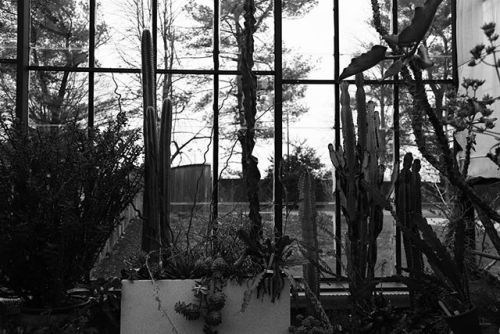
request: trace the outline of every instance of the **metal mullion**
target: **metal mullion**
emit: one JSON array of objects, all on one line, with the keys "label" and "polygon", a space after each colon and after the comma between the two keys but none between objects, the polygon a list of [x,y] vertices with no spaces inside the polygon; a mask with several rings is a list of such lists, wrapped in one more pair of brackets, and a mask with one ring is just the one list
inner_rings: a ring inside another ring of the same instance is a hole
[{"label": "metal mullion", "polygon": [[[393,157],[394,161],[398,163],[400,159],[400,140],[399,135],[400,131],[399,104],[399,84],[394,82],[393,89],[393,142],[394,148]],[[395,246],[396,250],[396,271],[398,275],[401,275],[402,254],[401,243],[401,230],[400,226],[396,225]],[[398,0],[392,0],[392,24],[393,34],[398,34]],[[396,198],[396,205],[398,205],[398,191],[396,190],[395,194]],[[396,81],[398,81],[398,75],[395,76]],[[397,183],[395,188],[397,189]]]},{"label": "metal mullion", "polygon": [[[83,67],[47,66],[36,66],[32,65],[27,68],[32,71],[61,71],[84,72],[107,73],[139,73],[142,71],[138,68],[105,68],[101,67],[97,68]],[[164,69],[160,69],[155,72],[158,74],[182,74],[205,75],[238,75],[241,73],[236,70],[208,70],[186,69],[174,69],[170,70]],[[253,71],[257,75],[275,75],[275,71]]]},{"label": "metal mullion", "polygon": [[218,100],[219,92],[219,55],[220,51],[219,48],[220,8],[219,0],[214,0],[214,11],[213,42],[213,64],[214,68],[213,83],[213,155],[212,186],[212,222],[215,222],[218,216],[219,188],[219,132],[219,98]]},{"label": "metal mullion", "polygon": [[[322,79],[283,79],[283,84],[311,84],[316,85],[339,84],[338,80]],[[393,84],[404,85],[408,84],[408,81],[397,80],[384,79],[386,80],[379,80],[367,79],[363,81],[365,85],[384,85]],[[427,79],[421,80],[424,84],[433,83],[448,84],[452,84],[455,82],[451,79]],[[341,81],[351,84],[355,84],[355,80],[352,79],[348,80],[343,80]],[[416,82],[412,80],[411,82]]]},{"label": "metal mullion", "polygon": [[158,51],[157,44],[158,20],[158,2],[157,0],[153,0],[151,1],[152,5],[152,23],[153,55],[154,66],[155,76],[155,81],[156,83],[157,65],[157,49]]},{"label": "metal mullion", "polygon": [[282,216],[283,198],[283,190],[281,182],[281,169],[283,137],[282,131],[283,123],[283,96],[282,92],[283,88],[282,37],[282,0],[276,0],[274,3],[274,53],[275,59],[274,64],[275,68],[274,85],[275,92],[274,111],[274,158],[273,185],[274,225],[274,236],[276,240],[281,237],[283,233],[283,220]]},{"label": "metal mullion", "polygon": [[17,64],[17,59],[0,59],[0,64]]},{"label": "metal mullion", "polygon": [[[93,69],[95,66],[95,35],[96,17],[95,13],[96,9],[96,0],[90,0],[89,28],[89,69]],[[88,71],[88,83],[89,87],[88,96],[88,125],[89,129],[94,127],[95,114],[94,101],[94,87],[95,89],[94,80],[94,71]]]},{"label": "metal mullion", "polygon": [[[339,0],[334,0],[333,16],[334,30],[334,76],[335,80],[334,85],[335,108],[334,112],[335,142],[335,148],[338,152],[340,148],[340,140],[341,142],[340,133],[341,129],[340,120],[340,88],[339,84],[340,68],[340,53],[339,46],[340,42],[339,13]],[[336,275],[340,278],[342,274],[342,268],[341,257],[342,253],[341,240],[342,231],[341,226],[341,209],[340,207],[341,203],[339,191],[335,191],[335,245],[336,267]],[[337,171],[335,173],[336,183],[339,182],[339,175]]]},{"label": "metal mullion", "polygon": [[29,82],[29,67],[30,33],[30,1],[18,1],[17,11],[17,62],[16,85],[16,116],[23,131],[27,131],[28,125],[28,104]]},{"label": "metal mullion", "polygon": [[455,89],[458,89],[459,83],[458,65],[457,46],[457,7],[456,0],[451,0],[452,28],[452,72],[453,78],[452,78]]}]

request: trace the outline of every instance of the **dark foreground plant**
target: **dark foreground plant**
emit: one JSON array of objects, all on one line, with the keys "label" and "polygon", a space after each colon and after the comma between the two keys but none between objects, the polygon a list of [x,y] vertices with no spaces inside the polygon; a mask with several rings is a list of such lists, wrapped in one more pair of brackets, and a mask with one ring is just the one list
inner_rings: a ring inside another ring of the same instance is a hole
[{"label": "dark foreground plant", "polygon": [[1,121],[0,157],[0,284],[11,289],[33,306],[54,306],[65,302],[67,290],[73,287],[76,282],[87,280],[98,255],[112,231],[119,222],[121,213],[134,198],[140,189],[139,174],[135,165],[141,149],[136,143],[139,133],[127,130],[127,118],[122,112],[102,130],[96,129],[90,132],[72,121],[58,128],[40,128],[21,131],[9,126],[5,121]]}]

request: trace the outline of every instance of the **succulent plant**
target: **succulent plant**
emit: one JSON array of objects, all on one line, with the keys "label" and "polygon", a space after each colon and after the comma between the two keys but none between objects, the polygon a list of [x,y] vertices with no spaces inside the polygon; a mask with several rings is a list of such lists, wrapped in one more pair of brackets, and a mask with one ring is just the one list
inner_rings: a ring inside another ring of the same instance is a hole
[{"label": "succulent plant", "polygon": [[205,323],[210,326],[218,326],[222,321],[222,315],[220,311],[219,310],[215,310],[207,313],[207,314],[205,317]]},{"label": "succulent plant", "polygon": [[158,120],[156,106],[155,68],[154,63],[151,31],[143,30],[141,45],[142,69],[143,102],[144,114],[144,130],[143,130],[145,153],[144,163],[145,167],[145,185],[143,201],[143,215],[144,219],[143,230],[142,249],[147,252],[170,246],[171,242],[171,236],[169,216],[170,212],[169,180],[170,176],[170,149],[172,122],[172,104],[167,98],[162,105],[162,110],[159,137],[157,133],[157,126]]},{"label": "succulent plant", "polygon": [[224,306],[226,301],[226,295],[222,292],[215,292],[213,293],[208,295],[207,300],[208,307],[212,310],[220,311]]}]

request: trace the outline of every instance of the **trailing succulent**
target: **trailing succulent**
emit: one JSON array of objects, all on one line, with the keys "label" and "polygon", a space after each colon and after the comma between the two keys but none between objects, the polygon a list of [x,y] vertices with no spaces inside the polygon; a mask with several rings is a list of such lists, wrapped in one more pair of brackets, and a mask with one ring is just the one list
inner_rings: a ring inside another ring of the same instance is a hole
[{"label": "trailing succulent", "polygon": [[291,245],[293,241],[287,235],[274,242],[267,238],[262,244],[250,237],[250,233],[244,230],[238,230],[239,239],[246,245],[246,250],[236,262],[230,265],[221,257],[214,258],[209,257],[195,261],[196,272],[203,273],[203,277],[197,281],[193,289],[195,301],[188,303],[181,301],[176,303],[175,310],[190,320],[195,320],[203,317],[205,322],[204,333],[218,333],[214,328],[222,322],[222,310],[225,305],[226,297],[223,291],[229,280],[233,279],[240,283],[243,279],[249,279],[251,284],[244,293],[241,309],[242,313],[246,309],[255,290],[258,298],[266,295],[270,295],[272,303],[279,298],[285,284],[285,276],[284,269],[286,265],[286,260],[292,253]]},{"label": "trailing succulent", "polygon": [[218,257],[210,263],[209,261],[205,262],[204,266],[210,266],[211,275],[203,277],[201,280],[197,281],[193,289],[194,293],[195,301],[190,303],[179,301],[175,304],[175,311],[183,315],[188,320],[196,320],[203,316],[205,322],[204,329],[205,334],[218,333],[214,328],[222,323],[222,310],[226,302],[226,296],[223,291],[224,288],[227,284],[227,280],[224,276],[228,269],[228,265],[222,257]]}]

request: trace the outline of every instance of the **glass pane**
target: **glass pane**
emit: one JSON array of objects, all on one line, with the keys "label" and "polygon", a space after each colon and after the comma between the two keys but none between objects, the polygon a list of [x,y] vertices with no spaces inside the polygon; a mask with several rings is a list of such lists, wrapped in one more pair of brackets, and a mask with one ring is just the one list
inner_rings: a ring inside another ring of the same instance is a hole
[{"label": "glass pane", "polygon": [[131,67],[140,68],[141,64],[141,58],[140,43],[142,31],[146,28],[150,29],[151,23],[151,14],[150,1],[142,0],[132,0],[128,1],[116,0],[106,0],[99,3],[96,10],[96,37],[95,41],[96,47],[95,53],[96,67]]},{"label": "glass pane", "polygon": [[[354,0],[347,2],[340,1],[339,8],[339,34],[340,54],[341,58],[340,63],[340,73],[349,64],[352,58],[370,49],[372,45],[381,43],[378,34],[371,24],[372,14],[372,10],[370,1],[360,0]],[[352,77],[348,79],[354,79]]]},{"label": "glass pane", "polygon": [[[243,0],[222,0],[220,6],[220,61],[222,69],[238,70],[238,59],[242,49],[241,42],[244,17]],[[256,20],[256,31],[254,35],[254,70],[272,70],[274,66],[274,56],[273,51],[274,47],[273,32],[273,1],[269,0],[256,1],[256,10],[254,16]]]},{"label": "glass pane", "polygon": [[87,3],[67,0],[47,1],[38,1],[32,0],[31,5],[31,43],[30,48],[31,54],[30,61],[31,65],[40,66],[60,66],[71,67],[86,66],[88,62],[89,22],[89,11]]},{"label": "glass pane", "polygon": [[16,99],[16,65],[8,64],[0,64],[0,110],[2,116],[9,116],[14,115],[15,111]]},{"label": "glass pane", "polygon": [[292,12],[292,7],[288,10],[284,9],[283,26],[283,75],[285,79],[333,79],[334,75],[334,60],[333,37],[334,33],[333,14],[333,2],[329,1],[320,1],[315,4],[311,5],[304,1],[300,8],[304,9],[296,14]]},{"label": "glass pane", "polygon": [[29,124],[32,126],[55,126],[74,119],[85,123],[88,115],[88,74],[84,73],[67,72],[37,71],[30,73]]},{"label": "glass pane", "polygon": [[[283,220],[284,232],[302,241],[302,223],[299,217],[302,204],[302,196],[299,184],[299,180],[305,171],[309,171],[312,177],[317,214],[316,220],[319,246],[321,257],[334,272],[335,268],[334,241],[334,216],[335,216],[332,173],[333,169],[327,146],[334,141],[334,107],[333,86],[327,85],[285,85],[284,89],[288,98],[292,96],[303,96],[303,100],[295,101],[288,100],[284,103],[283,118],[283,150],[282,183],[284,187],[284,216]],[[294,268],[294,274],[302,276],[302,265]]]},{"label": "glass pane", "polygon": [[180,0],[159,0],[158,5],[158,67],[169,69],[213,69],[213,1],[207,0],[182,1]]},{"label": "glass pane", "polygon": [[164,83],[168,85],[169,79],[159,75],[158,96],[164,99],[168,97],[172,100],[173,112],[171,153],[172,159],[171,215],[174,232],[181,242],[186,241],[186,233],[191,233],[191,237],[195,240],[205,235],[208,224],[212,191],[213,132],[212,101],[213,81],[210,76],[200,75],[177,75],[172,77],[172,94],[168,96],[162,94],[167,94],[163,87]]},{"label": "glass pane", "polygon": [[3,22],[0,25],[0,59],[16,59],[17,33],[17,0],[13,1],[3,1],[0,5],[0,22]]},{"label": "glass pane", "polygon": [[[242,218],[245,225],[248,212],[248,199],[242,173],[242,146],[238,138],[238,134],[245,126],[244,116],[240,113],[241,107],[238,102],[238,89],[237,76],[220,76],[219,105],[219,134],[220,138],[219,153],[219,216],[223,219],[231,221],[238,217]],[[272,178],[273,130],[274,108],[273,104],[274,88],[273,78],[269,76],[257,76],[257,105],[255,145],[252,155],[256,157],[261,178],[259,185],[259,193],[260,209],[265,235],[271,236],[273,218],[272,211]]]},{"label": "glass pane", "polygon": [[95,86],[94,101],[95,119],[94,121],[96,126],[101,126],[108,120],[117,116],[120,111],[124,112],[128,115],[129,126],[133,128],[142,128],[143,124],[142,97],[142,88],[138,74],[95,73]]}]

